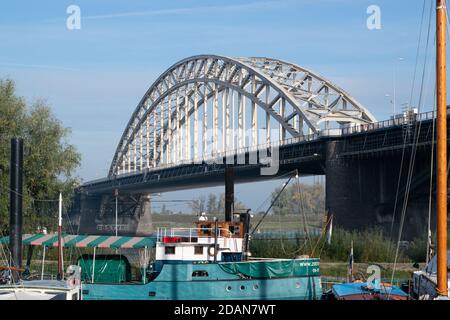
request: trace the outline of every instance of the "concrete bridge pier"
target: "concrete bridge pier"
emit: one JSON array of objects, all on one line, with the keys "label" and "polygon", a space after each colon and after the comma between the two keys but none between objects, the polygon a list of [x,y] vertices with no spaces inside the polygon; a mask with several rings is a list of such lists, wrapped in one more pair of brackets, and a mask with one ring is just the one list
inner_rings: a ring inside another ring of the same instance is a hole
[{"label": "concrete bridge pier", "polygon": [[[373,227],[378,227],[382,228],[386,236],[390,236],[395,240],[397,239],[404,202],[406,183],[410,157],[409,152],[406,153],[401,167],[401,154],[383,154],[383,157],[360,157],[356,158],[340,156],[345,142],[339,141],[330,141],[325,144],[326,200],[326,211],[333,216],[334,225],[350,230],[362,230]],[[429,180],[429,157],[417,156],[406,209],[402,233],[402,240],[410,240],[417,236],[423,236],[427,222],[428,210]],[[402,166],[402,172],[399,185],[399,173]],[[397,198],[397,187],[399,190]]]},{"label": "concrete bridge pier", "polygon": [[[102,234],[115,235],[116,211],[116,197],[112,194],[98,194],[92,195],[80,192],[76,194],[73,203],[71,210],[71,216],[72,222],[78,226],[77,232],[81,234]],[[149,236],[153,231],[151,204],[151,199],[149,194],[128,194],[123,192],[119,192],[118,197],[118,220],[118,235],[143,236]]]},{"label": "concrete bridge pier", "polygon": [[358,172],[358,165],[346,160],[338,158],[339,153],[342,146],[338,141],[331,141],[325,144],[325,162],[326,184],[325,188],[326,194],[326,209],[328,214],[333,216],[333,224],[347,229],[364,229],[368,224],[369,219],[367,212],[360,212],[364,210],[362,202],[361,181]]},{"label": "concrete bridge pier", "polygon": [[152,217],[151,206],[151,198],[150,194],[146,194],[141,196],[139,201],[140,201],[139,205],[140,209],[137,213],[138,217],[137,225],[136,236],[148,236],[152,234],[154,230],[153,229]]}]

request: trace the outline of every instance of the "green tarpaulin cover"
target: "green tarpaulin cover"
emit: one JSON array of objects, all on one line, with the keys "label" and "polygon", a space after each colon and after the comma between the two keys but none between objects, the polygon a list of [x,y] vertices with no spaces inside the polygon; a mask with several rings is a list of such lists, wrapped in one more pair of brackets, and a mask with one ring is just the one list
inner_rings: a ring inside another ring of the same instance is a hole
[{"label": "green tarpaulin cover", "polygon": [[242,274],[248,277],[257,278],[289,277],[292,276],[319,276],[319,259],[299,259],[285,260],[279,259],[281,260],[261,261],[254,261],[230,263],[220,263],[219,265],[225,272],[235,274]]},{"label": "green tarpaulin cover", "polygon": [[92,282],[92,277],[93,265],[94,267],[94,282],[112,283],[127,282],[131,280],[131,267],[127,257],[120,255],[96,255],[94,260],[93,255],[82,255],[78,260],[78,265],[82,268],[81,280]]}]

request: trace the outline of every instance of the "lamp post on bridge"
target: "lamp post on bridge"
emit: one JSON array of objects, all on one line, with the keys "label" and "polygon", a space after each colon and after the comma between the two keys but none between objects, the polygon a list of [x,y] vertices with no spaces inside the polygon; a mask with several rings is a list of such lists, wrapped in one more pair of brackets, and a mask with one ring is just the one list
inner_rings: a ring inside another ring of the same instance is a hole
[{"label": "lamp post on bridge", "polygon": [[394,66],[393,77],[393,114],[395,120],[396,104],[396,82],[397,72],[398,66],[400,62],[404,61],[404,58],[400,57],[398,57]]},{"label": "lamp post on bridge", "polygon": [[115,198],[115,235],[117,238],[118,234],[118,189],[116,189],[114,190]]},{"label": "lamp post on bridge", "polygon": [[389,99],[389,102],[392,107],[393,117],[394,122],[395,120],[395,109],[393,101],[393,99],[392,99],[390,94],[385,94],[385,97]]}]

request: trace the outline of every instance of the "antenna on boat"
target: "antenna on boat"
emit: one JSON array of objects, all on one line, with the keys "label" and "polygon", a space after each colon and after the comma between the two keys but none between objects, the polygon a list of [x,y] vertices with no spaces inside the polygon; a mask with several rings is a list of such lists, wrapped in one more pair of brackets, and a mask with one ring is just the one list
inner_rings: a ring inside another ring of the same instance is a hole
[{"label": "antenna on boat", "polygon": [[446,74],[446,7],[445,0],[437,0],[436,3],[436,67],[437,89],[437,293],[441,296],[448,297],[447,250],[447,119]]},{"label": "antenna on boat", "polygon": [[214,263],[217,263],[217,259],[218,245],[218,220],[215,216],[214,219]]},{"label": "antenna on boat", "polygon": [[58,209],[59,207],[58,216],[58,270],[57,279],[62,281],[63,277],[63,271],[62,242],[62,195],[63,194],[59,193],[59,203]]},{"label": "antenna on boat", "polygon": [[354,264],[353,247],[353,240],[351,240],[351,245],[349,257],[349,261],[347,273],[348,281],[348,283],[352,283],[354,279],[353,280]]}]

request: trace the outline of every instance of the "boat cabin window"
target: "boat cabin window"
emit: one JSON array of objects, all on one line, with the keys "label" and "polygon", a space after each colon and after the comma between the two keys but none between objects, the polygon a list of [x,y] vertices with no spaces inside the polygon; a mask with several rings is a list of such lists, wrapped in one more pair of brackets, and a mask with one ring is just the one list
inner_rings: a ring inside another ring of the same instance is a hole
[{"label": "boat cabin window", "polygon": [[197,255],[202,255],[204,250],[203,248],[205,247],[202,246],[195,246],[194,249],[194,254]]},{"label": "boat cabin window", "polygon": [[175,246],[166,246],[165,249],[165,254],[175,254]]},{"label": "boat cabin window", "polygon": [[[218,232],[218,237],[242,237],[242,233],[243,229],[242,223],[238,222],[220,222],[217,224]],[[207,236],[211,237],[215,235],[215,223],[211,222],[197,222],[198,230],[198,236]]]},{"label": "boat cabin window", "polygon": [[208,277],[208,272],[204,270],[197,270],[192,273],[192,277]]},{"label": "boat cabin window", "polygon": [[234,226],[229,226],[229,230],[232,235],[239,235],[240,233],[240,226],[238,225]]},{"label": "boat cabin window", "polygon": [[201,227],[201,234],[206,235],[210,235],[212,233],[209,225],[206,224],[202,224]]},{"label": "boat cabin window", "polygon": [[237,262],[242,261],[242,253],[239,252],[235,253],[223,252],[222,255],[222,261],[227,262]]}]

